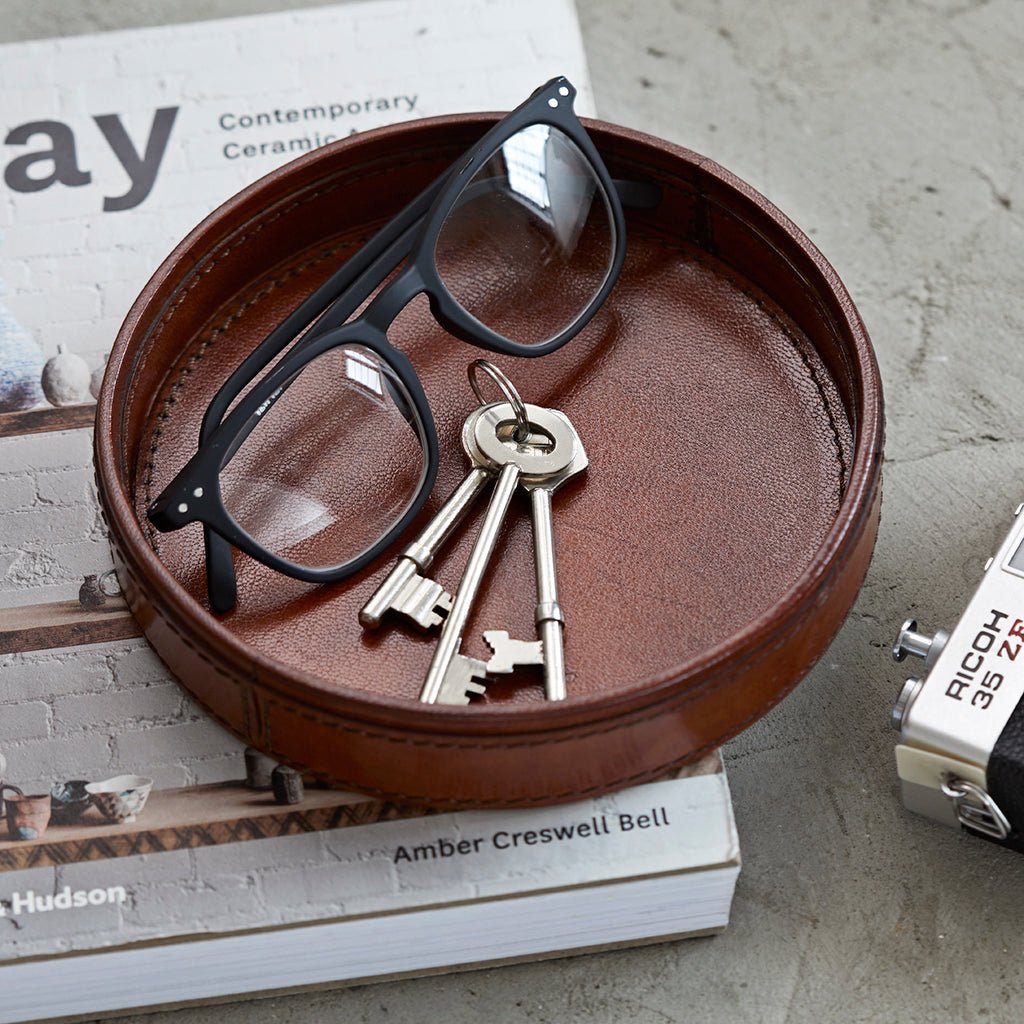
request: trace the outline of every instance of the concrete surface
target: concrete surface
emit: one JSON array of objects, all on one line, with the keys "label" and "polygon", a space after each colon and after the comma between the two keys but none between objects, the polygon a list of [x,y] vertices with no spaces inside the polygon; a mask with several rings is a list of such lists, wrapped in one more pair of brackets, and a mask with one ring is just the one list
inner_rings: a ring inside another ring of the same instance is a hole
[{"label": "concrete surface", "polygon": [[[1024,858],[904,814],[896,798],[888,711],[902,676],[885,651],[907,611],[930,627],[952,623],[1023,495],[1024,437],[1016,406],[1024,381],[1019,338],[1024,317],[1024,179],[1024,5],[1007,0],[988,3],[791,0],[760,6],[737,0],[578,1],[599,109],[605,117],[673,139],[719,160],[770,197],[815,239],[848,285],[872,334],[887,387],[888,429],[885,506],[877,553],[861,598],[836,643],[798,691],[726,751],[745,856],[730,929],[720,937],[512,968],[162,1014],[145,1018],[148,1024],[214,1024],[386,1020],[601,1021],[1018,1021],[1024,1017]],[[271,0],[146,0],[129,5],[111,0],[2,0],[0,41],[309,5]]]}]

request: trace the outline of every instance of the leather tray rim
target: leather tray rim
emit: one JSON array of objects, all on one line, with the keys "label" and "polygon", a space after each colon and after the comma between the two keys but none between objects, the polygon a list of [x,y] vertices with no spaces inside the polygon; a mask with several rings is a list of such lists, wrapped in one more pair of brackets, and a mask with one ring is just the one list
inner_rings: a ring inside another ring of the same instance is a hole
[{"label": "leather tray rim", "polygon": [[[783,597],[733,635],[682,663],[616,693],[577,697],[561,705],[539,704],[513,710],[430,707],[350,689],[326,691],[314,675],[292,669],[283,674],[279,663],[248,646],[212,616],[201,620],[206,636],[197,636],[194,600],[162,564],[146,540],[123,483],[120,434],[131,387],[104,386],[98,404],[95,437],[96,475],[114,547],[143,589],[148,603],[161,610],[169,627],[191,645],[214,643],[218,657],[231,666],[248,665],[259,686],[280,692],[279,680],[287,675],[287,698],[322,712],[329,708],[354,720],[368,721],[414,732],[473,734],[484,736],[570,730],[617,713],[655,706],[705,690],[751,657],[759,656],[827,595],[869,527],[879,498],[884,430],[882,391],[877,363],[863,323],[838,275],[811,240],[769,201],[715,161],[641,132],[590,119],[585,122],[601,149],[601,137],[618,137],[656,150],[701,172],[788,238],[807,263],[802,269],[819,290],[831,295],[843,317],[845,351],[852,364],[858,403],[853,411],[854,445],[849,478],[834,522],[807,568]],[[254,203],[251,215],[259,215],[259,195],[285,178],[298,178],[342,158],[351,145],[397,139],[400,148],[408,148],[408,134],[457,125],[488,127],[499,115],[484,113],[430,118],[374,130],[302,156],[245,188],[211,213],[182,240],[158,268],[130,309],[110,354],[107,380],[114,382],[133,370],[145,339],[144,322],[161,314],[184,279],[202,266],[194,254],[201,239],[219,241],[236,231],[238,214]]]}]

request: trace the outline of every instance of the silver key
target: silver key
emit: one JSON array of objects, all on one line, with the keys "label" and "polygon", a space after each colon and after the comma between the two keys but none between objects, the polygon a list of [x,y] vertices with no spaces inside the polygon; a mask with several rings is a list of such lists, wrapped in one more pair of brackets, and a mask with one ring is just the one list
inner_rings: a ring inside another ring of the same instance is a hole
[{"label": "silver key", "polygon": [[484,695],[487,678],[487,664],[480,660],[458,654],[453,657],[445,674],[436,703],[456,706],[469,704],[471,695]]},{"label": "silver key", "polygon": [[[359,612],[359,621],[365,629],[377,628],[386,614],[392,612],[410,620],[423,630],[428,631],[440,624],[451,609],[452,597],[441,584],[426,575],[426,571],[445,542],[463,519],[494,475],[489,466],[474,464],[465,478],[414,542],[402,552],[395,566]],[[476,410],[467,421],[467,425],[477,417],[481,410]]]},{"label": "silver key", "polygon": [[552,497],[555,491],[570,478],[586,470],[588,461],[585,451],[577,439],[576,453],[572,462],[565,470],[544,480],[535,482],[524,480],[521,484],[531,495],[537,586],[537,603],[535,615],[542,651],[545,670],[545,693],[548,700],[564,700],[567,695],[564,660],[563,635],[565,621],[564,614],[558,600],[552,512]]},{"label": "silver key", "polygon": [[420,697],[423,703],[466,703],[468,692],[480,692],[476,688],[486,681],[485,664],[477,659],[468,659],[460,653],[465,626],[494,549],[512,497],[522,477],[538,480],[563,471],[573,463],[577,444],[576,435],[566,419],[553,411],[530,405],[525,406],[531,431],[549,438],[551,443],[542,447],[532,435],[527,443],[517,443],[510,428],[515,416],[510,403],[501,403],[484,407],[471,432],[476,442],[482,437],[487,440],[488,452],[485,456],[464,432],[463,441],[475,465],[501,467],[489,505],[440,636]]},{"label": "silver key", "polygon": [[[559,487],[572,477],[586,470],[588,461],[583,445],[567,417],[559,412],[551,411],[551,415],[558,417],[574,439],[572,460],[559,471],[536,477],[523,475],[518,483],[531,497],[537,591],[535,618],[539,640],[530,642],[512,639],[505,631],[488,631],[483,635],[495,654],[486,665],[489,673],[508,673],[517,666],[543,663],[545,672],[545,693],[548,700],[563,700],[567,696],[563,646],[564,614],[558,601],[552,513],[552,496]],[[500,453],[495,449],[493,435],[486,417],[481,417],[476,426],[476,438],[483,455],[489,459]]]}]

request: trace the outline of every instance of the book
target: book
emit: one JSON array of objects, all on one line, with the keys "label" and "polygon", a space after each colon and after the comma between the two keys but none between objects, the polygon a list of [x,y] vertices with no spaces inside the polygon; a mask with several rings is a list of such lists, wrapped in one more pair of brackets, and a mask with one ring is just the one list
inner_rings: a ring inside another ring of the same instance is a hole
[{"label": "book", "polygon": [[[477,966],[720,930],[726,924],[740,861],[727,783],[718,755],[678,776],[576,804],[517,811],[430,813],[310,785],[295,804],[280,804],[251,769],[259,761],[190,699],[150,650],[119,594],[92,484],[90,376],[101,376],[103,357],[130,303],[167,251],[205,214],[261,173],[337,137],[404,118],[471,109],[509,109],[549,76],[565,74],[579,87],[578,112],[593,113],[583,49],[572,0],[528,0],[511,6],[488,0],[439,0],[428,7],[400,0],[377,0],[309,10],[0,46],[0,85],[5,95],[0,219],[0,780],[48,804],[49,822],[33,819],[34,803],[6,790],[9,831],[0,823],[0,1022],[92,1015],[181,1001],[183,972],[195,1000]],[[132,790],[135,820],[116,820],[115,792]],[[39,387],[44,361],[60,356],[49,384],[50,402]],[[125,776],[110,792],[89,797],[83,787]]]},{"label": "book", "polygon": [[[37,847],[52,866],[0,872],[0,927],[17,920],[15,959],[0,964],[0,1023],[56,1019],[191,1002],[482,966],[717,932],[725,926],[739,868],[739,849],[726,780],[717,754],[685,774],[583,802],[526,810],[427,814],[349,794],[313,790],[310,803],[282,809],[268,795],[231,784],[216,786],[223,826],[244,842],[219,843],[214,822],[175,827],[159,808],[148,808],[129,832],[138,849],[166,851],[124,856],[97,833],[116,828],[91,824],[88,839],[70,839],[71,825]],[[315,813],[328,807],[336,812],[322,832],[315,824]],[[37,949],[70,948],[63,956],[38,958]],[[0,842],[0,866],[16,844]],[[72,862],[76,850],[102,859]],[[169,818],[176,793],[166,796]]]}]

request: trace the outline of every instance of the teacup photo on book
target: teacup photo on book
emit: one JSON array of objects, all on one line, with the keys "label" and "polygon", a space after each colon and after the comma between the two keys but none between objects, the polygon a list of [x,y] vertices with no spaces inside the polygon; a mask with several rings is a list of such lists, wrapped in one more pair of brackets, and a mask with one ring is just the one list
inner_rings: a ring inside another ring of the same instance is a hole
[{"label": "teacup photo on book", "polygon": [[88,784],[85,788],[90,795],[94,804],[107,819],[118,823],[133,823],[144,807],[153,783],[153,778],[135,775],[120,775],[107,780]]},{"label": "teacup photo on book", "polygon": [[39,839],[45,832],[51,815],[51,798],[49,794],[26,795],[15,785],[0,785],[0,796],[5,792],[13,793],[4,798],[4,803],[10,839],[23,841]]},{"label": "teacup photo on book", "polygon": [[87,780],[69,780],[52,785],[50,792],[52,807],[51,819],[54,825],[66,825],[78,822],[92,803]]}]

